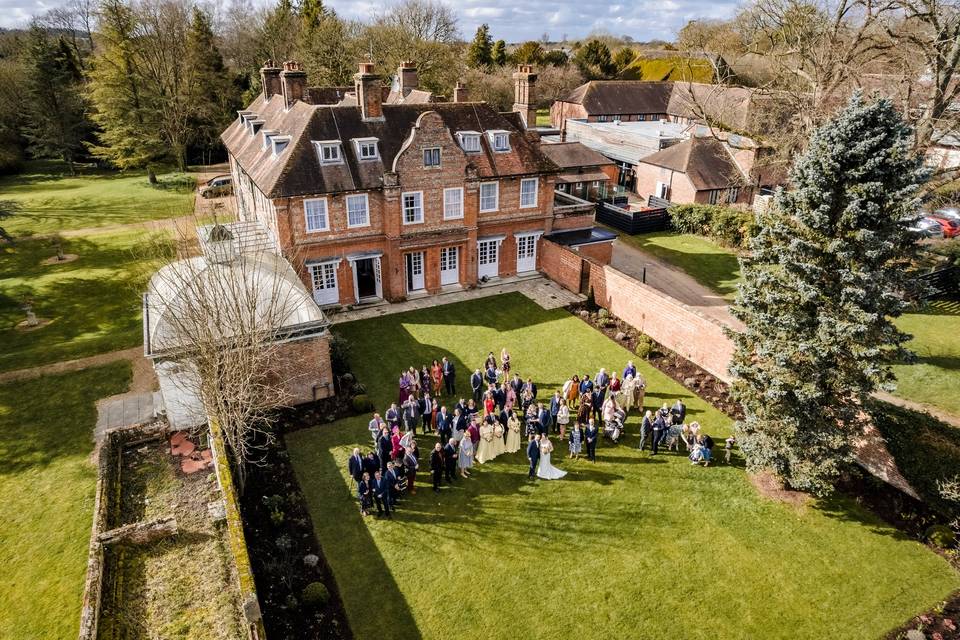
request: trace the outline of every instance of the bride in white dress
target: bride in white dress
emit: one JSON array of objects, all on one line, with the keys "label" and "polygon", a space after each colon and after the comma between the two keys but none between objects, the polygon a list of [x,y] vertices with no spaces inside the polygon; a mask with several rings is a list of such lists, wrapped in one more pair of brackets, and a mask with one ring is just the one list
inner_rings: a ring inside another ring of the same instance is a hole
[{"label": "bride in white dress", "polygon": [[540,449],[541,455],[537,472],[537,477],[548,480],[560,479],[566,475],[566,472],[555,467],[551,464],[551,453],[554,448],[552,443],[546,435],[541,438]]}]

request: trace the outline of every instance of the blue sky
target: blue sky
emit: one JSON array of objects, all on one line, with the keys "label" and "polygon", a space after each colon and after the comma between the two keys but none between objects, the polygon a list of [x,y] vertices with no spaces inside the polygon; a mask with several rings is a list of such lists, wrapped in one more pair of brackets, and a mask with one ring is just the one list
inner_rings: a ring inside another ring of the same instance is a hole
[{"label": "blue sky", "polygon": [[[669,39],[690,19],[725,18],[733,14],[738,3],[734,0],[571,0],[446,0],[458,14],[462,35],[469,40],[480,23],[489,23],[494,39],[503,38],[511,42],[538,38],[546,32],[555,40],[566,34],[570,39],[581,38],[593,30],[604,30],[616,35],[629,35],[638,41],[656,38]],[[0,0],[0,27],[24,26],[31,16],[58,5],[61,0]],[[350,0],[327,0],[327,4],[345,17],[364,19],[390,5],[392,1]],[[272,0],[253,0],[258,3],[267,3]]]}]

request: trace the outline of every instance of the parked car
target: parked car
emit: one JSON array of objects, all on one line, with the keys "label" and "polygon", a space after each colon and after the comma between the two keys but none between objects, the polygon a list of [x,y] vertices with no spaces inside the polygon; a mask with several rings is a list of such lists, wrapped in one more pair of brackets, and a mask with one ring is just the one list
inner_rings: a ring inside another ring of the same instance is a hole
[{"label": "parked car", "polygon": [[927,217],[923,217],[916,220],[909,228],[909,230],[919,235],[921,239],[944,239],[944,233],[943,226],[936,221]]},{"label": "parked car", "polygon": [[927,218],[939,224],[943,230],[944,237],[949,238],[953,238],[960,234],[960,221],[954,220],[954,219],[933,214],[934,215],[927,216]]},{"label": "parked car", "polygon": [[232,194],[232,177],[229,175],[220,175],[208,180],[205,186],[200,189],[200,195],[205,198],[214,198],[226,196]]},{"label": "parked car", "polygon": [[947,207],[939,208],[934,211],[932,215],[933,217],[947,218],[956,221],[960,224],[960,207],[954,206],[949,206]]}]

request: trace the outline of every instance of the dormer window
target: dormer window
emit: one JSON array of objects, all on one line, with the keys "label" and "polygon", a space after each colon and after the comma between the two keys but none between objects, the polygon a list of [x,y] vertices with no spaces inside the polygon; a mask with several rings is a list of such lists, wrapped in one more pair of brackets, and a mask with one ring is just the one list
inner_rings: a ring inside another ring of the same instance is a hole
[{"label": "dormer window", "polygon": [[500,130],[487,131],[491,145],[495,152],[505,152],[510,151],[509,132]]},{"label": "dormer window", "polygon": [[253,112],[246,110],[237,111],[238,115],[238,119],[241,124],[245,124],[248,116],[256,116]]},{"label": "dormer window", "polygon": [[252,120],[249,124],[249,132],[251,136],[254,136],[261,130],[265,123],[265,121],[261,120]]},{"label": "dormer window", "polygon": [[465,131],[457,133],[462,148],[465,152],[469,152],[473,153],[480,152],[480,134],[472,131]]},{"label": "dormer window", "polygon": [[333,140],[331,141],[314,141],[314,145],[317,151],[318,159],[322,165],[333,164],[338,164],[342,163],[341,145],[339,140]]},{"label": "dormer window", "polygon": [[279,135],[279,132],[274,130],[263,130],[263,149],[266,150],[271,147],[271,141],[273,137]]},{"label": "dormer window", "polygon": [[291,140],[291,136],[282,136],[276,135],[271,138],[273,149],[273,154],[275,157],[282,153],[289,144]]},{"label": "dormer window", "polygon": [[377,138],[358,138],[353,140],[355,146],[357,157],[361,160],[374,160],[379,158],[378,147],[378,142]]}]

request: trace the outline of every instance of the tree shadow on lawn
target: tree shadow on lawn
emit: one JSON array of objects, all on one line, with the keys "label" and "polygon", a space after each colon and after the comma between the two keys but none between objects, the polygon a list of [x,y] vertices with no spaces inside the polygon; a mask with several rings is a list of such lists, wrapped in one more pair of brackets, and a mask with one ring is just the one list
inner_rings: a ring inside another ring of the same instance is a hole
[{"label": "tree shadow on lawn", "polygon": [[829,517],[845,522],[858,524],[867,529],[870,533],[890,537],[898,541],[907,542],[916,542],[915,539],[891,525],[885,522],[878,516],[868,511],[856,503],[854,499],[842,494],[835,493],[824,499],[815,500],[812,506],[818,511]]}]

